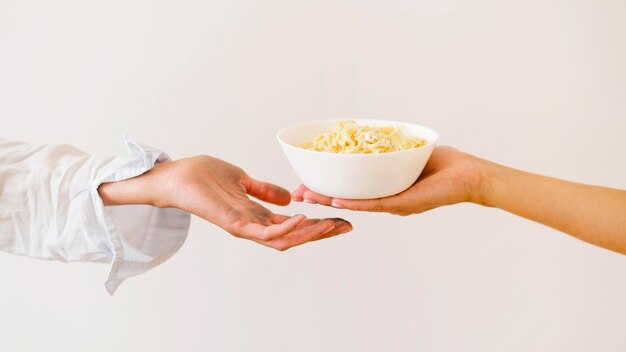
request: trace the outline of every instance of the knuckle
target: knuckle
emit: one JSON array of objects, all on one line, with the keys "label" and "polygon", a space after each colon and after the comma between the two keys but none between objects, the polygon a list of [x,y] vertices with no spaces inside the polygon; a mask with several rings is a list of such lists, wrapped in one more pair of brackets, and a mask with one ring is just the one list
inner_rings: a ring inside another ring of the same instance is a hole
[{"label": "knuckle", "polygon": [[274,246],[275,249],[281,252],[283,252],[289,249],[291,247],[286,244],[282,243]]},{"label": "knuckle", "polygon": [[210,156],[202,154],[198,154],[200,155],[196,155],[189,158],[187,159],[193,162],[194,161],[199,161],[203,162],[210,161],[212,158]]},{"label": "knuckle", "polygon": [[240,229],[241,228],[234,223],[232,224],[230,224],[224,227],[223,228],[229,233],[233,236],[237,238],[247,238],[250,236],[246,236],[246,234]]},{"label": "knuckle", "polygon": [[236,230],[228,230],[229,233],[233,236],[237,238],[242,238],[244,237],[242,233]]},{"label": "knuckle", "polygon": [[410,215],[412,213],[408,210],[403,208],[393,208],[391,209],[386,210],[391,214],[403,217]]},{"label": "knuckle", "polygon": [[270,188],[268,184],[264,183],[260,183],[258,186],[258,189],[259,193],[263,194],[267,194],[270,190]]},{"label": "knuckle", "polygon": [[378,212],[382,212],[386,210],[380,205],[376,205],[371,208],[371,211]]},{"label": "knuckle", "polygon": [[268,242],[268,241],[272,240],[272,238],[271,234],[267,234],[263,233],[256,236],[256,238],[260,241],[264,242]]}]

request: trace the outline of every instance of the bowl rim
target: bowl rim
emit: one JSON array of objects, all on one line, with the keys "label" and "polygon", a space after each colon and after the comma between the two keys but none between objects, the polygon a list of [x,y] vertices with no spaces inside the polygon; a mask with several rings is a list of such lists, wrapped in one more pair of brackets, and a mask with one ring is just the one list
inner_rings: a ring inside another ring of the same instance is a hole
[{"label": "bowl rim", "polygon": [[346,120],[352,120],[358,123],[360,121],[379,121],[384,123],[404,125],[410,125],[426,129],[433,133],[434,137],[432,141],[427,141],[425,145],[415,148],[405,150],[382,153],[373,153],[369,154],[359,153],[335,153],[311,150],[296,146],[286,142],[281,139],[280,136],[283,132],[289,129],[303,125],[327,122],[337,122],[345,118],[340,118],[338,119],[327,119],[313,120],[301,122],[284,127],[276,132],[276,140],[282,145],[290,148],[294,148],[301,151],[318,155],[322,154],[325,155],[331,155],[339,157],[370,157],[375,156],[379,157],[387,155],[397,155],[403,153],[410,153],[432,145],[433,147],[437,144],[439,137],[439,133],[429,127],[409,122],[371,118],[355,118],[345,119]]}]

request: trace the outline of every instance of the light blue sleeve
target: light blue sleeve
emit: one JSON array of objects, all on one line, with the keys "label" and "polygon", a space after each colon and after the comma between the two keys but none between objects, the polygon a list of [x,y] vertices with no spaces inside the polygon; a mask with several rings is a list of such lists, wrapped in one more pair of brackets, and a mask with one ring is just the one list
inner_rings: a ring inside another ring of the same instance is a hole
[{"label": "light blue sleeve", "polygon": [[169,160],[168,156],[159,150],[141,145],[129,140],[124,140],[130,155],[110,158],[100,158],[67,145],[35,145],[19,142],[0,140],[0,250],[24,256],[69,262],[80,261],[110,263],[109,275],[105,283],[106,290],[112,294],[126,278],[140,274],[162,263],[176,252],[185,241],[190,223],[190,215],[180,209],[135,205],[104,207],[97,190],[101,183],[119,181],[140,175],[153,168],[156,162]]}]

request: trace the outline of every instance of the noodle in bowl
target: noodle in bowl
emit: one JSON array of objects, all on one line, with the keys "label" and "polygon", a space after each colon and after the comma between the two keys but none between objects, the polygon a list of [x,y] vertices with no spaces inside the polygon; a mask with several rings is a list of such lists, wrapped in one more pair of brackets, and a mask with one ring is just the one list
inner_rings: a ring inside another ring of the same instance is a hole
[{"label": "noodle in bowl", "polygon": [[333,130],[340,120],[321,120],[302,123],[286,127],[277,133],[277,138],[291,166],[304,185],[313,191],[331,197],[350,199],[367,199],[385,197],[399,193],[407,189],[418,179],[438,140],[438,134],[433,130],[423,126],[403,122],[372,119],[352,119],[357,125],[379,128],[387,128],[391,126],[400,130],[409,138],[414,137],[424,141],[419,146],[396,151],[382,152],[348,153],[320,151],[305,149],[314,140],[325,133]]}]

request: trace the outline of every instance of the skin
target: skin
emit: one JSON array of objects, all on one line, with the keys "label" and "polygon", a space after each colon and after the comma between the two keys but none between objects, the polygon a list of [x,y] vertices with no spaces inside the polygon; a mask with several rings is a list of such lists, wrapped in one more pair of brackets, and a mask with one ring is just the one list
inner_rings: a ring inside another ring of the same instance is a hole
[{"label": "skin", "polygon": [[450,147],[437,147],[417,182],[404,192],[390,197],[367,200],[353,200],[333,198],[317,194],[302,185],[292,193],[293,200],[320,204],[341,209],[376,212],[386,212],[403,216],[419,213],[439,207],[465,202],[470,202],[485,206],[499,208],[522,217],[547,225],[595,245],[626,254],[626,191],[569,182],[513,169],[473,156]]},{"label": "skin", "polygon": [[101,184],[98,191],[105,205],[109,206],[133,204],[146,204],[161,208],[172,207],[181,209],[191,213],[222,228],[236,237],[247,239],[281,251],[312,241],[327,238],[350,231],[352,227],[350,223],[339,218],[327,219],[308,219],[303,215],[288,216],[274,213],[248,197],[251,196],[266,202],[284,206],[290,203],[291,197],[288,191],[276,185],[255,180],[241,169],[224,161],[208,156],[198,156],[169,162],[157,163],[153,169],[143,175],[122,181]]}]

